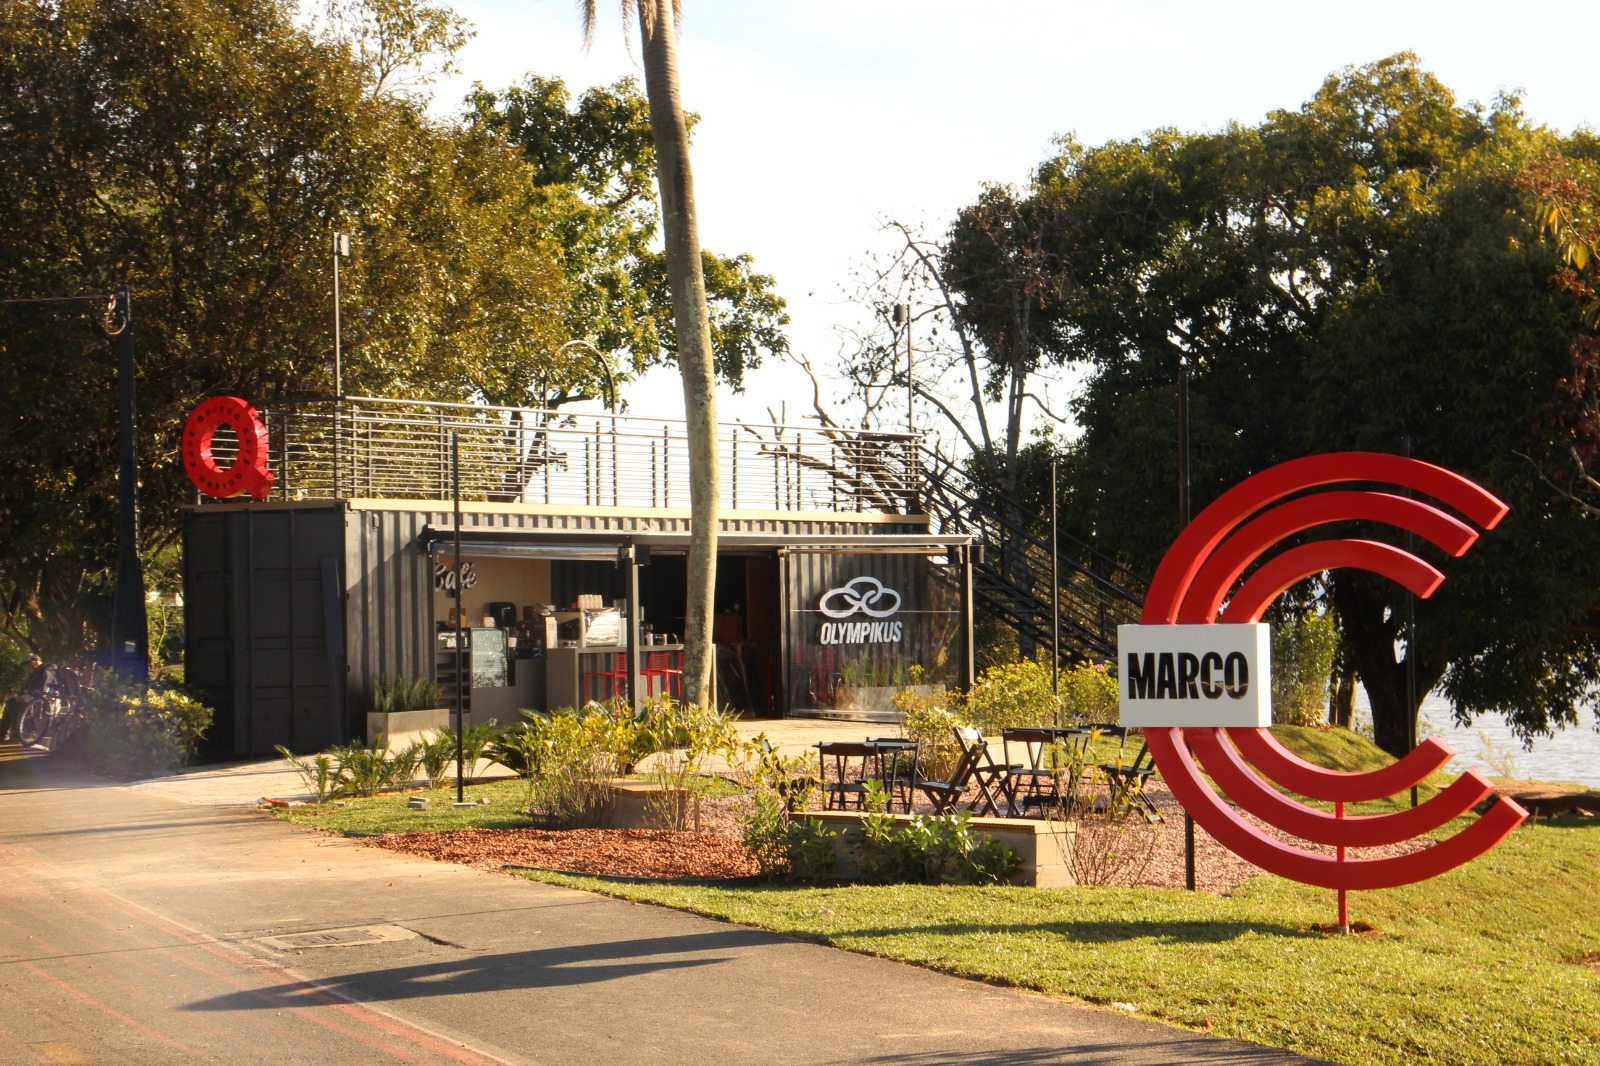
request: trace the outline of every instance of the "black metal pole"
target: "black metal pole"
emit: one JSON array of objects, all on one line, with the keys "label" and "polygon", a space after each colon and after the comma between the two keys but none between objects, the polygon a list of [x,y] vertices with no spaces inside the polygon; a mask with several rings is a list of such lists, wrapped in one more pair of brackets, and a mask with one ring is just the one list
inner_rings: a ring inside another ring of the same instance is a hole
[{"label": "black metal pole", "polygon": [[1057,461],[1053,456],[1050,466],[1051,589],[1052,593],[1052,676],[1053,694],[1056,698],[1056,724],[1060,725],[1059,685],[1060,663],[1060,617],[1058,543]]},{"label": "black metal pole", "polygon": [[625,636],[629,663],[628,684],[630,712],[636,722],[640,716],[640,628],[639,605],[640,600],[638,551],[634,543],[630,543],[621,547],[626,563],[627,627]]},{"label": "black metal pole", "polygon": [[117,566],[111,626],[111,666],[141,682],[149,680],[148,633],[140,544],[138,508],[137,423],[136,371],[130,287],[122,284],[115,293],[115,326],[114,343],[118,366],[119,406],[119,531]]},{"label": "black metal pole", "polygon": [[[1416,749],[1418,743],[1417,720],[1420,709],[1417,697],[1416,664],[1416,595],[1408,591],[1406,595],[1405,625],[1406,629],[1406,655],[1405,670],[1408,713],[1408,751]],[[1410,789],[1410,801],[1413,808],[1419,805],[1419,789],[1414,783]],[[1404,439],[1404,453],[1406,458],[1411,458],[1412,450],[1411,438],[1408,434]],[[1414,550],[1414,535],[1408,531],[1405,538],[1407,552]]]},{"label": "black metal pole", "polygon": [[[1180,365],[1178,376],[1178,491],[1180,530],[1185,529],[1190,522],[1189,429],[1188,390],[1189,378],[1187,366]],[[1185,810],[1184,826],[1185,830],[1185,888],[1193,892],[1196,888],[1196,853],[1195,824],[1191,814]]]},{"label": "black metal pole", "polygon": [[456,762],[457,804],[464,803],[464,771],[463,762],[464,704],[463,699],[466,680],[463,669],[463,643],[466,633],[462,625],[463,616],[461,570],[461,523],[458,431],[451,430],[451,459],[453,514],[453,584],[455,595],[452,624],[455,635],[455,691],[454,708],[456,743]]}]

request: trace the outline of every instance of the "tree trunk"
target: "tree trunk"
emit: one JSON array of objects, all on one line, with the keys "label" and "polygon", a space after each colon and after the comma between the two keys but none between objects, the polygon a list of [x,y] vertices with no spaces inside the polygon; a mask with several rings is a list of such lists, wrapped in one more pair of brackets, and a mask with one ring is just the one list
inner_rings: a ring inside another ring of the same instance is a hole
[{"label": "tree trunk", "polygon": [[[1422,659],[1416,663],[1416,689],[1409,692],[1406,660],[1396,658],[1396,640],[1402,636],[1394,612],[1386,619],[1384,601],[1362,586],[1376,579],[1367,575],[1338,572],[1333,578],[1334,598],[1345,642],[1371,704],[1375,742],[1387,753],[1398,758],[1410,751],[1415,717],[1422,698],[1441,679],[1446,664]],[[1407,656],[1416,653],[1416,648],[1407,648]]]},{"label": "tree trunk", "polygon": [[685,701],[705,707],[711,706],[711,626],[714,609],[720,475],[717,447],[714,369],[685,120],[680,98],[672,10],[667,0],[639,0],[637,5],[643,44],[643,61],[657,163],[668,276],[684,396],[691,483],[691,538],[687,567],[683,676]]},{"label": "tree trunk", "polygon": [[1344,656],[1341,652],[1340,661],[1336,664],[1333,676],[1334,683],[1330,694],[1329,721],[1331,725],[1346,729],[1353,729],[1353,708],[1356,673],[1355,668],[1344,661]]}]

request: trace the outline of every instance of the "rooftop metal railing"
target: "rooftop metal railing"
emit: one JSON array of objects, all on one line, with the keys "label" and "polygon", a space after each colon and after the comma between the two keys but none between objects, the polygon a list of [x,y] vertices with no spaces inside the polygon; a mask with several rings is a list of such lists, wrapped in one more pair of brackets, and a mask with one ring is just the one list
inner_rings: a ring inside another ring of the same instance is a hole
[{"label": "rooftop metal railing", "polygon": [[[686,509],[690,503],[690,473],[685,422],[680,420],[362,397],[268,405],[262,413],[269,432],[269,465],[276,478],[272,499],[375,498],[441,501],[451,499],[451,434],[459,439],[461,494],[465,501]],[[908,513],[920,512],[917,437],[903,434],[739,422],[718,425],[723,508],[741,510]],[[220,465],[233,459],[221,434],[212,449]]]}]

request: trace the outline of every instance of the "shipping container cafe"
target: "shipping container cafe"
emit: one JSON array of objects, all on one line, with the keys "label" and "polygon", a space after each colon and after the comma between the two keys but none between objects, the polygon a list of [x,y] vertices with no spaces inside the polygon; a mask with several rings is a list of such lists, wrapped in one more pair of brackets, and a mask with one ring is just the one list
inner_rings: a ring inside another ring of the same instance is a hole
[{"label": "shipping container cafe", "polygon": [[[258,411],[239,399],[217,398],[198,407],[185,430],[184,464],[199,491],[183,522],[186,677],[217,710],[212,757],[270,754],[278,744],[303,753],[364,736],[376,686],[388,679],[432,678],[447,708],[460,696],[467,723],[516,721],[521,708],[544,710],[679,691],[689,535],[689,463],[683,422],[627,416],[368,399],[287,404]],[[722,487],[713,639],[715,700],[748,716],[886,716],[893,693],[906,686],[966,686],[972,671],[972,599],[968,537],[932,534],[920,504],[917,442],[908,435],[741,423],[718,427]]]}]

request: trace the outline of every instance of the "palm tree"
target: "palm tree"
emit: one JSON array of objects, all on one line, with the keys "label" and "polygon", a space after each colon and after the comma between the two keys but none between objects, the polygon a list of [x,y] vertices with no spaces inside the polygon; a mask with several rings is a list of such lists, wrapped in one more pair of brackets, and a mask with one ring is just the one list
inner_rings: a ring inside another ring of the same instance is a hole
[{"label": "palm tree", "polygon": [[[643,47],[643,62],[656,158],[670,292],[684,397],[691,482],[691,540],[687,563],[687,594],[683,670],[684,699],[708,708],[712,701],[710,643],[717,553],[720,473],[717,449],[714,369],[685,118],[680,97],[675,39],[676,23],[681,14],[681,0],[672,0],[669,18],[664,0],[621,0],[623,18],[637,14]],[[596,0],[581,0],[586,46],[591,42],[596,21]]]}]

